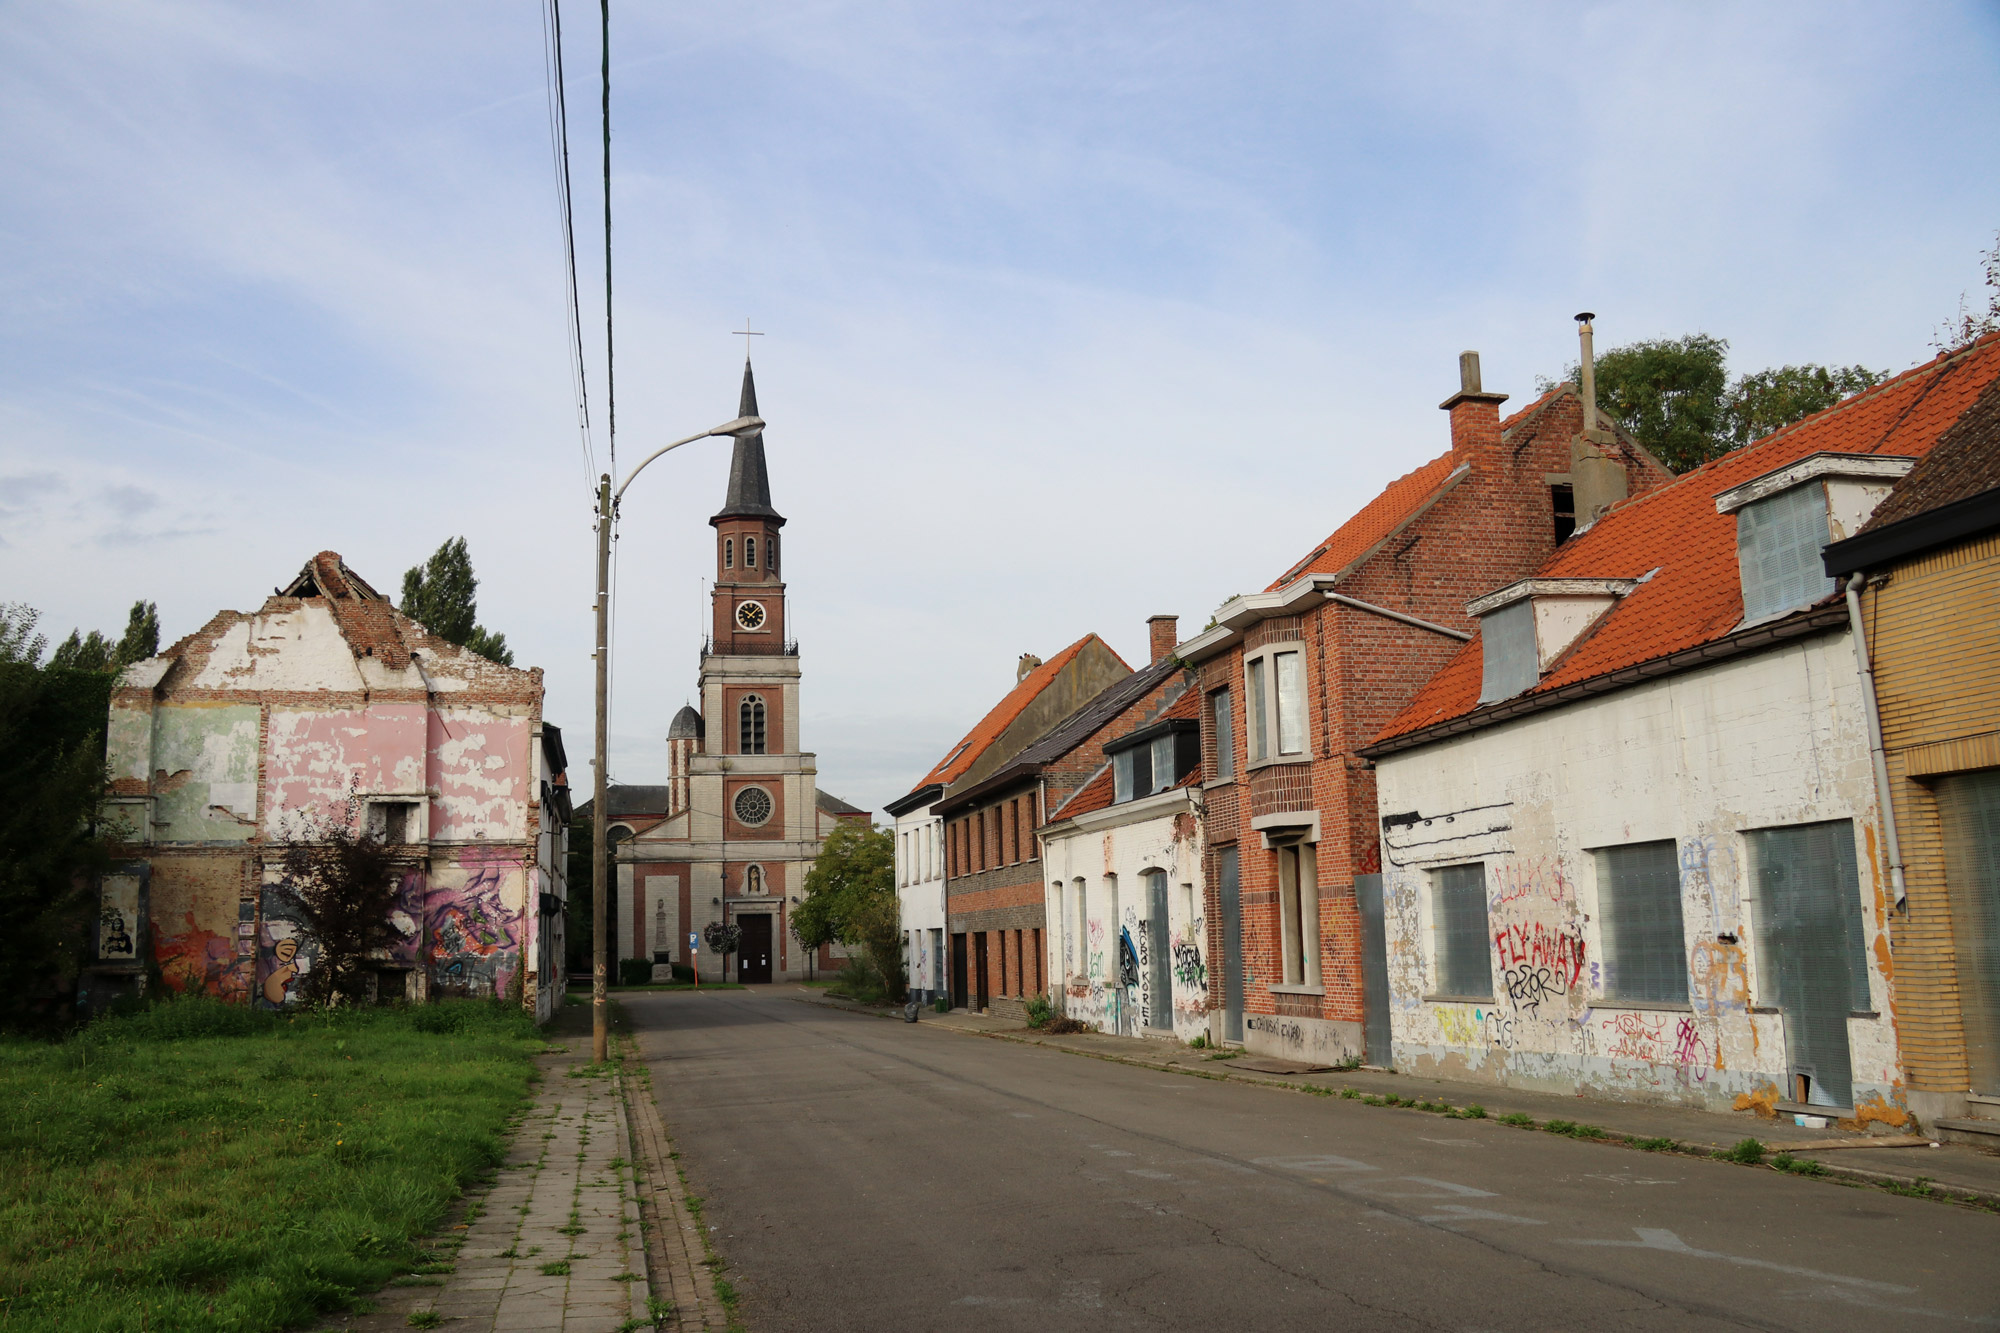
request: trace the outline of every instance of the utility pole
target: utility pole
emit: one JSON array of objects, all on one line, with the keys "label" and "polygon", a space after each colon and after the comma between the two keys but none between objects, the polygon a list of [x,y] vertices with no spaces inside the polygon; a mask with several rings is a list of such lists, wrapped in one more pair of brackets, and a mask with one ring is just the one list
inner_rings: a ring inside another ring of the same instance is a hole
[{"label": "utility pole", "polygon": [[607,743],[608,703],[608,632],[609,574],[613,502],[610,474],[602,474],[598,491],[596,605],[594,790],[593,805],[593,1062],[602,1063],[608,1059],[607,899],[609,882]]}]

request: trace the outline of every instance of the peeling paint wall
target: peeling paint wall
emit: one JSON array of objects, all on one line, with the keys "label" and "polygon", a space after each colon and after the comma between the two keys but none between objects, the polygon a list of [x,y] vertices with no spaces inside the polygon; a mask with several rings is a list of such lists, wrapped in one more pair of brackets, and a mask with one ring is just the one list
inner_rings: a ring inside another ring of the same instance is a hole
[{"label": "peeling paint wall", "polygon": [[[1186,1042],[1208,1031],[1206,943],[1200,826],[1192,797],[1182,796],[1164,810],[1118,824],[1084,816],[1075,827],[1044,835],[1046,975],[1056,983],[1050,988],[1062,1012],[1096,1030],[1128,1035],[1171,1036]],[[1164,872],[1167,882],[1166,993],[1155,993],[1154,932],[1145,876],[1153,870]],[[1087,927],[1078,934],[1078,878],[1087,896]],[[1100,813],[1116,819],[1121,806]],[[1115,917],[1111,884],[1117,884]]]},{"label": "peeling paint wall", "polygon": [[[1760,988],[1746,830],[1838,820],[1853,820],[1873,1014],[1847,1021],[1856,1104],[1870,1103],[1891,1114],[1902,1104],[1886,970],[1884,883],[1874,845],[1876,809],[1858,674],[1848,636],[1836,633],[1570,705],[1377,761],[1380,810],[1420,812],[1423,822],[1384,831],[1383,872],[1395,1059],[1399,1069],[1549,1089],[1586,1089],[1623,1097],[1737,1109],[1791,1098],[1783,1014],[1764,1011],[1769,983]],[[1621,1005],[1606,999],[1594,848],[1668,839],[1676,841],[1688,968],[1688,1005]],[[1482,1002],[1439,999],[1431,896],[1436,867],[1475,862],[1485,864],[1493,998]]]},{"label": "peeling paint wall", "polygon": [[245,842],[256,833],[259,709],[253,705],[198,702],[154,711],[151,748],[154,839],[175,843]]}]

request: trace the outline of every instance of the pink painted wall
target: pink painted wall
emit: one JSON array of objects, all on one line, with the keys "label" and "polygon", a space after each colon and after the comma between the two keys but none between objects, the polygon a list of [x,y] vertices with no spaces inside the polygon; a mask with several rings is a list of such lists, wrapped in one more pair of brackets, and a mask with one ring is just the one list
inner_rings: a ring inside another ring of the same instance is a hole
[{"label": "pink painted wall", "polygon": [[436,793],[431,804],[431,837],[435,840],[515,840],[527,837],[527,804],[529,799],[531,723],[528,718],[446,709],[429,715],[428,785]]},{"label": "pink painted wall", "polygon": [[422,791],[426,784],[425,707],[422,703],[384,703],[362,708],[304,711],[271,710],[265,749],[265,832],[270,838],[283,836],[282,817],[288,812],[339,807],[346,797],[350,775],[363,793]]}]

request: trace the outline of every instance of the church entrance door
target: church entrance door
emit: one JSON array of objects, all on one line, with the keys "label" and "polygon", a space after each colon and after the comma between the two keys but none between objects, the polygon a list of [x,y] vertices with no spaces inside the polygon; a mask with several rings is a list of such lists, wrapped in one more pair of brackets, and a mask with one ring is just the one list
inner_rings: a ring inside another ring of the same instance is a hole
[{"label": "church entrance door", "polygon": [[747,984],[772,982],[771,956],[773,943],[772,916],[767,913],[745,913],[739,916],[741,935],[738,957],[738,982]]}]

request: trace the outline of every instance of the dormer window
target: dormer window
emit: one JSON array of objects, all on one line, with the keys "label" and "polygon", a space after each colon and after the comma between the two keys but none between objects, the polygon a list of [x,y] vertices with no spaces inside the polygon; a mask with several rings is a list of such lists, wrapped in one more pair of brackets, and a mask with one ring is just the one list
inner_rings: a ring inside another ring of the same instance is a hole
[{"label": "dormer window", "polygon": [[1482,680],[1481,705],[1512,698],[1533,688],[1544,673],[1622,597],[1632,591],[1641,579],[1529,578],[1470,603],[1466,611],[1481,622]]},{"label": "dormer window", "polygon": [[1113,768],[1114,803],[1121,803],[1166,791],[1188,777],[1200,764],[1199,722],[1178,719],[1143,727],[1105,746]]},{"label": "dormer window", "polygon": [[1824,570],[1820,553],[1828,543],[1856,532],[1914,460],[1903,457],[1818,453],[1716,495],[1717,513],[1736,515],[1739,574],[1745,625],[1777,617],[1815,603],[1835,592],[1835,582]]}]

